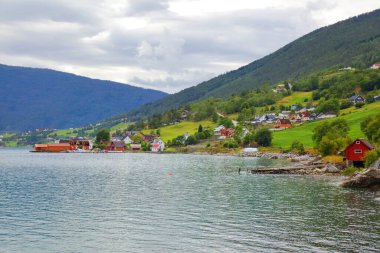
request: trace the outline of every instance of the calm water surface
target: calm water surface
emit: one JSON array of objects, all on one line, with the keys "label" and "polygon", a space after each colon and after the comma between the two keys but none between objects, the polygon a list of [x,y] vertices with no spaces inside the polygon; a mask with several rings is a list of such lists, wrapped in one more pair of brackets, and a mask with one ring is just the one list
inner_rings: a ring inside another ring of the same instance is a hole
[{"label": "calm water surface", "polygon": [[251,168],[261,165],[270,165],[268,161],[251,158],[218,157],[214,156],[125,154],[36,154],[21,150],[0,150],[0,252],[380,252],[380,202],[375,200],[372,192],[341,189],[336,185],[340,178],[273,175],[253,175],[243,172],[238,176],[238,168]]}]

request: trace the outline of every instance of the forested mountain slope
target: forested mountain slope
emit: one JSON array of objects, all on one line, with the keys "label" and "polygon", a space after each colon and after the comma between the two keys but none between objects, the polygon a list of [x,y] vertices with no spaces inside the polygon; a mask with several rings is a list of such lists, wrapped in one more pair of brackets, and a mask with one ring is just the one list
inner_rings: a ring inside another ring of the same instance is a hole
[{"label": "forested mountain slope", "polygon": [[13,130],[20,131],[31,130],[37,128],[65,128],[82,126],[90,123],[94,123],[102,119],[125,112],[138,107],[146,103],[165,97],[167,94],[163,92],[135,87],[119,83],[109,81],[97,80],[75,75],[46,69],[40,69],[0,65],[0,130]]},{"label": "forested mountain slope", "polygon": [[380,61],[380,9],[375,11],[345,20],[329,26],[318,29],[300,38],[271,54],[238,69],[219,76],[195,86],[169,96],[150,104],[145,105],[126,114],[120,115],[121,118],[127,116],[133,120],[138,119],[184,105],[194,101],[200,100],[211,96],[218,97],[227,97],[234,93],[253,88],[258,87],[265,82],[272,84],[286,80],[317,72],[323,69],[334,67],[350,66],[360,68],[364,68],[368,67],[375,62]]}]

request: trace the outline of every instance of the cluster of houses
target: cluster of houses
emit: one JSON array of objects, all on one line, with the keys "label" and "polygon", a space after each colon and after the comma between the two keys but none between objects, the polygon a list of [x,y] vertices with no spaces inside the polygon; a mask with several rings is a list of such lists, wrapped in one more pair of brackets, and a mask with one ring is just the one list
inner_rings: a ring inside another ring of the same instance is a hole
[{"label": "cluster of houses", "polygon": [[293,123],[298,123],[320,119],[332,118],[337,116],[336,114],[331,112],[325,113],[316,113],[314,107],[308,109],[305,107],[299,110],[294,110],[297,109],[297,105],[292,105],[291,107],[292,111],[283,111],[277,115],[274,113],[270,113],[266,114],[258,115],[246,123],[250,123],[254,125],[266,125],[271,126],[275,129],[285,129],[291,127]]},{"label": "cluster of houses", "polygon": [[[165,147],[164,143],[158,136],[151,134],[144,134],[139,131],[126,131],[125,136],[121,137],[112,137],[109,142],[105,142],[102,144],[106,145],[105,151],[110,152],[125,152],[128,146],[132,151],[138,151],[142,149],[141,143],[134,143],[133,138],[134,135],[138,135],[142,136],[139,138],[141,141],[149,143],[151,148],[151,152],[160,152],[164,151]],[[40,144],[34,144],[34,152],[87,152],[93,149],[93,144],[91,140],[88,140],[81,137],[75,137],[77,138],[66,139],[68,140],[62,139],[54,143]]]}]

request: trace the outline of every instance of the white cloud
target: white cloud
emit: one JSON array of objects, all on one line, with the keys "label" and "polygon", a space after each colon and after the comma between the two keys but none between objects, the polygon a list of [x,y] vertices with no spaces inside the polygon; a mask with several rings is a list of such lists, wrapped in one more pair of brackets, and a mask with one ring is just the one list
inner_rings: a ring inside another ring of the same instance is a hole
[{"label": "white cloud", "polygon": [[175,92],[260,58],[299,37],[315,29],[361,13],[370,11],[380,6],[377,0],[352,1],[348,0],[287,0],[268,0],[264,1],[246,0],[86,0],[79,1],[63,0],[48,1],[38,0],[0,0],[0,59],[3,64],[50,68],[103,79],[108,79],[140,86],[159,89],[170,92]]}]

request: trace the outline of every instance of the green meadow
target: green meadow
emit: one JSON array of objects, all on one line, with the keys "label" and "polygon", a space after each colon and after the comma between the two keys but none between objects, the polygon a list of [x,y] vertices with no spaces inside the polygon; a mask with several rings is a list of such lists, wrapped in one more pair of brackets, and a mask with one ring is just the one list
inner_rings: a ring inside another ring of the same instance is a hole
[{"label": "green meadow", "polygon": [[[303,124],[303,125],[291,128],[286,130],[274,132],[273,135],[273,141],[272,143],[274,147],[289,148],[294,140],[298,140],[303,143],[307,147],[313,147],[314,144],[312,139],[313,129],[319,124],[323,121],[327,120],[328,121],[335,120],[334,119],[328,119],[315,121]],[[341,116],[337,117],[347,120],[350,127],[349,135],[352,139],[359,138],[365,138],[365,136],[362,132],[360,128],[360,123],[366,118],[380,113],[380,102],[376,102],[365,106],[359,109],[352,107],[341,111]]]}]

